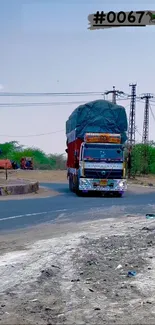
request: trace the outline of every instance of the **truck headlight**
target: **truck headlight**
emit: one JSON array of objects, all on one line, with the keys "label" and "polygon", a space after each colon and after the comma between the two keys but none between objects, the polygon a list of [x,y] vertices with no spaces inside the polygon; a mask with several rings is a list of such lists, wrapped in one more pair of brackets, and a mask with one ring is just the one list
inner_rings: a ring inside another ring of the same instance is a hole
[{"label": "truck headlight", "polygon": [[124,182],[121,181],[119,184],[120,187],[123,187],[124,186]]},{"label": "truck headlight", "polygon": [[81,185],[87,184],[86,183],[87,181],[86,180],[81,178],[80,181]]}]

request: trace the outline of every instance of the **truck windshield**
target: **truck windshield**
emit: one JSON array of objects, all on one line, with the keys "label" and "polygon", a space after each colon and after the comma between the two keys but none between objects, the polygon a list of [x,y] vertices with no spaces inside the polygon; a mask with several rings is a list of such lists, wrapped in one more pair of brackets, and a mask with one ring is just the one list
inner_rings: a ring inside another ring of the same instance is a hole
[{"label": "truck windshield", "polygon": [[101,146],[97,145],[92,147],[90,146],[85,147],[83,153],[83,160],[86,161],[123,161],[123,151],[120,145],[111,145],[105,146],[106,145]]}]

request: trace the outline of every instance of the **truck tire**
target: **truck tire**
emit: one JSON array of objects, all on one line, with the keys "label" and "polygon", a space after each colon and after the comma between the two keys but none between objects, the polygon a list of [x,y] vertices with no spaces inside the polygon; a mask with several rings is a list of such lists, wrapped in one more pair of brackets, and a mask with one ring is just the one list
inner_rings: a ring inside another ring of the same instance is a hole
[{"label": "truck tire", "polygon": [[76,195],[80,197],[84,196],[84,193],[80,190],[76,190]]},{"label": "truck tire", "polygon": [[123,193],[117,192],[115,194],[116,197],[121,198],[123,195]]},{"label": "truck tire", "polygon": [[73,179],[71,175],[69,177],[69,189],[72,193],[73,191]]},{"label": "truck tire", "polygon": [[78,178],[77,176],[76,182],[75,191],[76,195],[80,197],[84,196],[84,193],[80,190],[79,189],[79,183]]}]

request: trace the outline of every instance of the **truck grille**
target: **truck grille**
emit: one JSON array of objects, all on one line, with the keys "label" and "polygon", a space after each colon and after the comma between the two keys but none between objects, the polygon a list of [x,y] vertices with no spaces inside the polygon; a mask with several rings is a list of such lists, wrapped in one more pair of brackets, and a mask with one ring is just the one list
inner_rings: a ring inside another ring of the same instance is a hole
[{"label": "truck grille", "polygon": [[[113,170],[109,169],[105,170],[97,169],[85,169],[84,172],[85,177],[87,178],[104,179],[108,178],[109,179],[122,179],[123,177],[123,170]],[[105,174],[102,174],[103,171],[105,171]]]}]

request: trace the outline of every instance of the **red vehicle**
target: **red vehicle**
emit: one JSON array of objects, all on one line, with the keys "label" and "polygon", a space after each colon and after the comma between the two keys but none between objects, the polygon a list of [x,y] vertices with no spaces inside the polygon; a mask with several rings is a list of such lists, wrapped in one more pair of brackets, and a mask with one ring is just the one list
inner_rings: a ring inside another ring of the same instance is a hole
[{"label": "red vehicle", "polygon": [[10,160],[8,159],[0,159],[0,169],[12,169],[12,164]]},{"label": "red vehicle", "polygon": [[33,158],[31,157],[22,157],[20,163],[20,168],[26,170],[33,170],[34,169],[33,162]]}]

